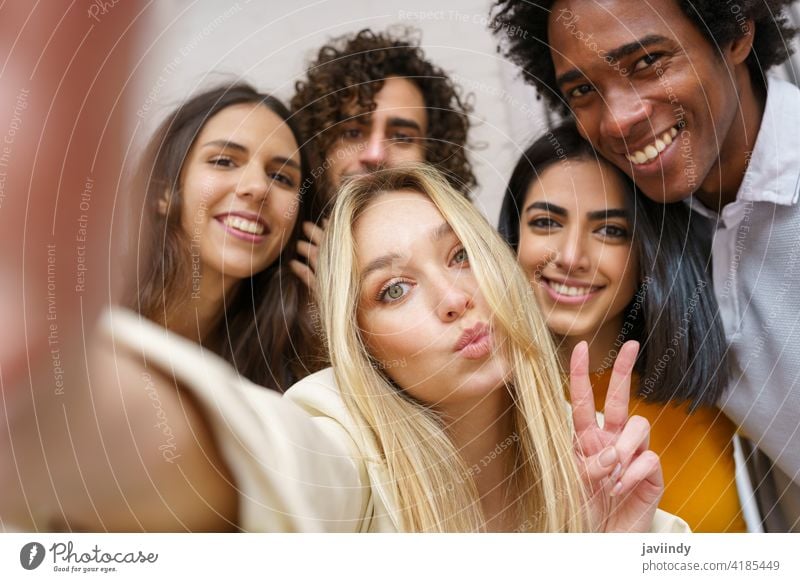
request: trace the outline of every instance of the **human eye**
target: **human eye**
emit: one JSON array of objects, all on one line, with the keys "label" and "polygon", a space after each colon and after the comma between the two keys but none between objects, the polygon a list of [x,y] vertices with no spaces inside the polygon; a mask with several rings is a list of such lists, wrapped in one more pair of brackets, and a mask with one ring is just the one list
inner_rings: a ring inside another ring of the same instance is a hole
[{"label": "human eye", "polygon": [[400,280],[392,280],[382,287],[377,296],[378,300],[385,303],[394,303],[405,297],[411,288],[412,284],[406,281]]},{"label": "human eye", "polygon": [[406,132],[400,131],[396,131],[391,134],[390,138],[392,142],[402,144],[412,144],[415,140],[415,136]]},{"label": "human eye", "polygon": [[295,184],[293,179],[286,175],[282,173],[278,172],[272,172],[267,175],[274,181],[276,181],[288,187],[293,187]]},{"label": "human eye", "polygon": [[220,155],[211,158],[209,161],[210,164],[216,166],[228,168],[234,166],[233,159],[228,156]]},{"label": "human eye", "polygon": [[629,236],[628,230],[621,226],[609,224],[603,226],[597,230],[598,234],[605,237],[623,240],[627,240]]},{"label": "human eye", "polygon": [[464,264],[469,262],[468,254],[465,248],[459,247],[452,256],[450,263],[453,264]]},{"label": "human eye", "polygon": [[561,225],[556,221],[550,217],[540,217],[532,219],[528,222],[528,226],[532,229],[538,230],[547,231],[553,230]]},{"label": "human eye", "polygon": [[592,85],[588,83],[584,83],[576,86],[568,90],[568,96],[572,99],[579,98],[586,95],[592,91],[593,89]]},{"label": "human eye", "polygon": [[341,138],[346,141],[355,140],[360,139],[363,134],[361,128],[355,127],[347,127],[342,130],[341,134]]},{"label": "human eye", "polygon": [[658,61],[663,55],[663,53],[650,53],[637,60],[633,67],[633,71],[640,71],[646,69]]}]

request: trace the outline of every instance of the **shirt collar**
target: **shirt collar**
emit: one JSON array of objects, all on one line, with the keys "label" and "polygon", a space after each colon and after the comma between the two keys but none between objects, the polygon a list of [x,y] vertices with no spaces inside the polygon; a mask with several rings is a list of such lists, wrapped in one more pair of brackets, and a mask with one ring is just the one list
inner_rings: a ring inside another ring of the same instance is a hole
[{"label": "shirt collar", "polygon": [[[740,201],[765,202],[788,206],[796,204],[800,196],[800,134],[797,130],[800,125],[800,90],[791,83],[775,77],[768,77],[767,98],[761,124],[745,175],[738,191],[735,204]],[[693,196],[686,200],[693,210],[706,217],[714,218],[718,215],[708,208]]]}]

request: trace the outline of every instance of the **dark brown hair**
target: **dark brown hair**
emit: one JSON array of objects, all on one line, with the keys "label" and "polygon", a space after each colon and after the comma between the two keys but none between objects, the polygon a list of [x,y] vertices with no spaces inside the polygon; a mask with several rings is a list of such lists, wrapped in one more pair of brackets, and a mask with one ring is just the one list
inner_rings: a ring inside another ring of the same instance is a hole
[{"label": "dark brown hair", "polygon": [[[425,142],[426,160],[444,174],[453,187],[466,195],[477,183],[466,154],[467,136],[470,125],[468,115],[473,108],[461,98],[460,92],[444,71],[430,63],[417,43],[411,40],[411,31],[407,31],[407,38],[403,39],[365,29],[356,34],[340,37],[321,47],[315,61],[309,65],[306,79],[296,83],[296,93],[291,102],[291,107],[302,133],[309,138],[312,168],[323,168],[326,155],[337,136],[336,127],[353,114],[349,108],[355,102],[361,111],[367,112],[375,109],[374,97],[381,89],[386,78],[393,76],[407,78],[417,86],[423,95],[428,115],[428,131]],[[321,192],[330,190],[330,185],[324,184],[326,172],[318,176],[324,181],[318,188]]]},{"label": "dark brown hair", "polygon": [[[796,33],[783,10],[795,0],[737,0],[735,4],[718,0],[675,0],[686,16],[717,50],[746,33],[742,23],[743,19],[753,19],[755,26],[752,50],[746,61],[753,84],[764,84],[766,71],[773,66],[784,62],[791,52],[791,42]],[[551,107],[564,113],[569,113],[556,82],[547,32],[551,8],[555,0],[536,1],[524,0],[497,0],[492,8],[493,22],[500,23],[492,28],[500,43],[499,50],[521,68],[526,81],[533,84]],[[519,27],[525,34],[508,35],[504,32],[511,26]]]},{"label": "dark brown hair", "polygon": [[625,203],[633,231],[633,250],[639,257],[639,289],[625,310],[625,320],[631,327],[624,327],[618,339],[619,345],[625,340],[638,340],[641,346],[635,369],[640,376],[639,395],[651,402],[666,403],[689,402],[691,408],[714,405],[729,383],[728,351],[717,302],[708,272],[710,249],[709,225],[683,203],[661,204],[637,193],[635,185],[626,174],[598,155],[580,135],[574,123],[568,122],[542,136],[526,149],[513,171],[503,200],[498,229],[501,235],[516,252],[519,244],[520,220],[529,187],[550,167],[569,161],[586,160],[604,164],[618,174],[624,186]]},{"label": "dark brown hair", "polygon": [[[150,320],[166,326],[177,306],[189,299],[191,274],[190,242],[181,225],[183,203],[181,177],[182,168],[196,139],[209,119],[227,107],[240,104],[261,104],[284,120],[299,144],[303,143],[286,107],[274,97],[260,93],[245,83],[220,87],[198,94],[181,105],[161,124],[149,143],[138,176],[138,186],[145,188],[145,201],[140,228],[138,261],[139,275],[135,296],[127,303]],[[302,221],[311,219],[302,193],[295,228],[280,257],[264,270],[240,282],[232,296],[226,300],[224,317],[203,344],[228,361],[244,376],[258,384],[280,391],[322,365],[320,355],[321,343],[310,323],[308,313],[310,302],[305,286],[289,271],[289,262],[294,256]],[[308,163],[304,149],[299,148],[303,178],[308,174]],[[162,209],[165,196],[169,198],[167,210]]]}]

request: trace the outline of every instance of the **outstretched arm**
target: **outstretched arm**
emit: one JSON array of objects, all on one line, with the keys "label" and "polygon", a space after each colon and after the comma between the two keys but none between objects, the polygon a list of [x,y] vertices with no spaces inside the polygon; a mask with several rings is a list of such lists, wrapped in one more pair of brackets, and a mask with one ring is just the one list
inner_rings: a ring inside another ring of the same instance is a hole
[{"label": "outstretched arm", "polygon": [[150,530],[229,529],[236,512],[236,497],[199,410],[169,381],[152,372],[162,407],[181,450],[180,464],[164,462],[150,398],[143,388],[144,363],[140,354],[117,351],[107,341],[96,343],[93,337],[97,317],[122,282],[131,285],[133,269],[120,260],[120,219],[127,205],[138,212],[139,206],[120,191],[124,126],[131,126],[134,107],[125,107],[136,42],[142,42],[141,5],[129,1],[116,4],[104,13],[90,16],[90,2],[77,2],[62,10],[14,1],[0,6],[0,52],[9,57],[0,82],[0,109],[12,115],[10,132],[1,146],[3,180],[0,201],[0,377],[0,526],[29,529]]}]

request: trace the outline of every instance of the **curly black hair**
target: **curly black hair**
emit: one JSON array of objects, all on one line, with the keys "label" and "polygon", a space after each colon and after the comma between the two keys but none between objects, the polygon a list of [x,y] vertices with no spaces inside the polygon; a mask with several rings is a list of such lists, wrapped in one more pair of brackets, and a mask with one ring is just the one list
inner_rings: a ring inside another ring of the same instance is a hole
[{"label": "curly black hair", "polygon": [[[790,26],[783,9],[795,0],[737,0],[740,11],[733,11],[729,4],[720,0],[676,0],[685,14],[714,46],[723,46],[745,34],[741,24],[743,18],[753,20],[755,24],[753,48],[746,61],[753,81],[764,83],[766,70],[783,62],[792,54],[789,45],[797,30]],[[556,0],[535,1],[529,0],[497,0],[491,10],[495,22],[504,22],[526,31],[524,35],[506,35],[504,27],[493,27],[494,33],[499,40],[498,51],[522,68],[525,79],[536,87],[540,97],[544,97],[550,106],[564,113],[568,112],[565,103],[555,82],[555,72],[551,57],[547,32],[550,9]]]},{"label": "curly black hair", "polygon": [[[306,79],[297,82],[290,106],[301,131],[309,141],[312,167],[324,167],[324,158],[336,138],[335,131],[326,131],[352,116],[351,105],[355,102],[362,111],[369,112],[375,109],[375,96],[381,89],[386,78],[392,76],[404,77],[414,82],[423,95],[428,115],[428,131],[425,142],[426,161],[436,166],[457,190],[467,195],[477,183],[466,151],[472,106],[461,96],[461,92],[444,71],[430,63],[414,38],[417,32],[406,28],[402,37],[365,29],[357,33],[336,38],[319,49],[316,60],[309,65]],[[320,177],[324,183],[316,185],[319,192],[326,192],[325,173]]]}]

